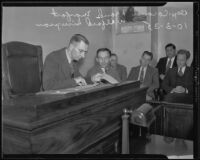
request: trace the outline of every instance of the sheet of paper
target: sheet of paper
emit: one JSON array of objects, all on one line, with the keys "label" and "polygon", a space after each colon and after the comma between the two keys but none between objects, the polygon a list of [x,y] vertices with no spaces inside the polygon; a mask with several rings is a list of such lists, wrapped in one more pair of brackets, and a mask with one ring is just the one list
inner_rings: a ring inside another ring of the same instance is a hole
[{"label": "sheet of paper", "polygon": [[170,159],[193,159],[193,155],[183,155],[179,156],[175,155],[169,155],[171,156],[166,156]]},{"label": "sheet of paper", "polygon": [[91,85],[79,86],[72,88],[63,89],[57,90],[49,90],[41,92],[36,93],[37,95],[48,94],[62,94],[73,93],[74,92],[88,90],[94,88],[96,85],[97,87],[97,84],[93,84]]},{"label": "sheet of paper", "polygon": [[103,74],[103,79],[107,80],[108,82],[112,84],[116,84],[119,83],[116,79],[111,76],[107,74]]}]

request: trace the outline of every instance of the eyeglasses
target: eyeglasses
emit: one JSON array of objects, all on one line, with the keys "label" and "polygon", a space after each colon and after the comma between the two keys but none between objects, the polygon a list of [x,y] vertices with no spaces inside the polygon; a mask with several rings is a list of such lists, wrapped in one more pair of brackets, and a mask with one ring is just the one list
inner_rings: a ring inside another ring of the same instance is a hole
[{"label": "eyeglasses", "polygon": [[81,49],[75,48],[79,53],[84,54],[82,53],[87,54],[85,53],[89,52]]}]

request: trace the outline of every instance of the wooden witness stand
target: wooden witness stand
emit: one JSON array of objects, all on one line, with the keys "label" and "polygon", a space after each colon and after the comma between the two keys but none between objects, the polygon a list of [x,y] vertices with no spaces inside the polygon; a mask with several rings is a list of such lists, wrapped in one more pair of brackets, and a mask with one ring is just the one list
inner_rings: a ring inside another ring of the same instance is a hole
[{"label": "wooden witness stand", "polygon": [[[71,93],[67,94],[49,95],[41,94],[43,95],[33,95],[16,97],[8,101],[3,101],[3,154],[61,154],[96,153],[95,144],[115,132],[121,128],[121,116],[124,108],[135,109],[145,102],[145,97],[147,88],[139,88],[139,81],[135,82],[127,82],[119,84],[102,86],[98,88],[85,91]],[[91,146],[94,146],[93,151],[90,151]],[[114,142],[113,144],[113,150],[114,148]]]}]

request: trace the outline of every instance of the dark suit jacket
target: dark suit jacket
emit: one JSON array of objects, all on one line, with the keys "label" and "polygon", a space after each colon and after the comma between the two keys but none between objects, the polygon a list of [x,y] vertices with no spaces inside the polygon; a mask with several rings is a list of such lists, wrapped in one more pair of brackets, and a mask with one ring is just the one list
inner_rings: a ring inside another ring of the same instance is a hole
[{"label": "dark suit jacket", "polygon": [[[102,69],[101,68],[98,64],[95,64],[92,68],[88,70],[86,77],[87,84],[88,83],[92,83],[91,78],[92,76],[98,73],[103,73]],[[121,81],[118,71],[114,68],[110,66],[109,65],[107,72],[107,74],[111,76],[117,80],[118,82],[122,82]]]},{"label": "dark suit jacket", "polygon": [[[146,72],[143,83],[143,85],[148,87],[147,94],[152,97],[154,97],[153,90],[159,87],[159,86],[158,70],[157,69],[150,66],[148,66]],[[138,67],[132,67],[131,71],[130,72],[127,80],[137,80],[139,75],[140,67],[141,66],[136,66]]]},{"label": "dark suit jacket", "polygon": [[[156,68],[158,68],[159,75],[164,74],[165,76],[167,61],[168,57],[162,57],[164,58],[160,58],[158,63],[157,64]],[[177,57],[175,57],[172,67],[173,69],[173,67],[177,67],[177,62],[176,61]]]},{"label": "dark suit jacket", "polygon": [[127,77],[127,68],[124,66],[120,64],[117,64],[117,70],[119,74],[121,81],[126,81]]},{"label": "dark suit jacket", "polygon": [[[169,69],[169,71],[164,79],[162,84],[162,88],[168,93],[170,93],[173,88],[176,88],[177,84],[176,82],[176,78],[178,70],[178,67],[174,67],[176,68]],[[187,88],[188,90],[188,94],[193,94],[193,72],[191,67],[186,67],[184,74],[185,76],[182,87]]]},{"label": "dark suit jacket", "polygon": [[[44,65],[43,78],[43,82],[44,88],[45,90],[60,89],[68,88],[77,86],[75,81],[72,77],[72,71],[71,69],[65,52],[66,48],[62,48],[62,49],[55,51],[51,53],[46,57]],[[81,76],[80,72],[79,72],[77,64],[74,64],[74,77]]]}]

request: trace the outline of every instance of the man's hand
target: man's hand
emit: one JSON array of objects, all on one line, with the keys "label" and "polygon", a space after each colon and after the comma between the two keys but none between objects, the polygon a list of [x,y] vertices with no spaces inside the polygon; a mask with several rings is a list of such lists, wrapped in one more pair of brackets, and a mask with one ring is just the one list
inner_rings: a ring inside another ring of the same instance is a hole
[{"label": "man's hand", "polygon": [[92,82],[95,83],[100,82],[103,76],[102,74],[98,73],[94,75],[91,77]]},{"label": "man's hand", "polygon": [[87,85],[87,84],[84,78],[80,77],[78,77],[74,78],[74,79],[79,86],[83,86]]},{"label": "man's hand", "polygon": [[185,88],[181,86],[176,86],[176,93],[184,93],[185,92]]},{"label": "man's hand", "polygon": [[165,77],[165,75],[163,74],[162,75],[161,73],[160,78],[162,81]]},{"label": "man's hand", "polygon": [[172,89],[171,93],[185,93],[185,91],[186,91],[184,87],[180,86],[176,86],[176,88]]}]

